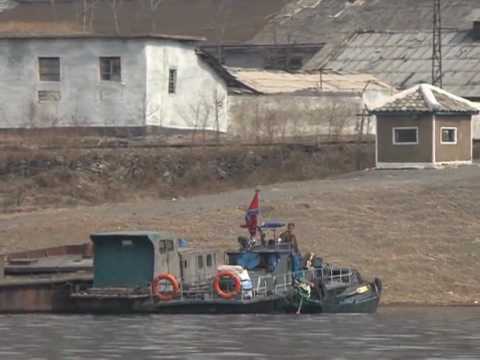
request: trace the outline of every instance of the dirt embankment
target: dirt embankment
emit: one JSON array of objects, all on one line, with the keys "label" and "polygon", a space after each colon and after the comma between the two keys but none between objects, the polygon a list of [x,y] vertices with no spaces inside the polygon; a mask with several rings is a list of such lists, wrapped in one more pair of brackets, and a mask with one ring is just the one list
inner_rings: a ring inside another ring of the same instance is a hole
[{"label": "dirt embankment", "polygon": [[372,166],[373,160],[373,144],[315,146],[306,145],[252,146],[234,146],[175,148],[171,147],[155,148],[77,149],[24,151],[3,151],[0,155],[0,212],[30,211],[42,208],[115,203],[134,199],[157,198],[175,198],[277,182],[318,178]]}]

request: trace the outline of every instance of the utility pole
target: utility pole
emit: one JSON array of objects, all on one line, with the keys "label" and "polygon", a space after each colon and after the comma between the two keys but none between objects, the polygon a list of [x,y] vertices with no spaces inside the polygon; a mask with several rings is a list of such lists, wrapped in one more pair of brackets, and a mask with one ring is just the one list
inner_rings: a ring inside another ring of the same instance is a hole
[{"label": "utility pole", "polygon": [[432,64],[432,85],[437,86],[441,88],[443,87],[442,70],[442,33],[441,10],[441,0],[433,0],[434,5],[433,14],[433,41]]}]

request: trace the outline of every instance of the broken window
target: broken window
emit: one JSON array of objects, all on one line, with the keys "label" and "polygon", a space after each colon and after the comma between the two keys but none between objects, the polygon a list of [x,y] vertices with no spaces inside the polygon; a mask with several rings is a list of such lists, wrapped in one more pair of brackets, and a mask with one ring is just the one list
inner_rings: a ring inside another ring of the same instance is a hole
[{"label": "broken window", "polygon": [[39,71],[39,77],[40,81],[60,81],[60,57],[38,57]]},{"label": "broken window", "polygon": [[449,128],[443,127],[445,128],[441,128],[441,143],[444,144],[456,144],[457,142],[457,129],[455,128]]},{"label": "broken window", "polygon": [[39,91],[38,92],[38,100],[40,103],[45,102],[56,102],[60,101],[61,97],[61,95],[59,91],[53,91],[41,90]]},{"label": "broken window", "polygon": [[172,68],[172,69],[169,70],[169,75],[168,90],[169,94],[175,94],[176,92],[177,73],[177,70]]},{"label": "broken window", "polygon": [[408,127],[403,128],[393,128],[393,144],[398,145],[411,145],[418,144],[418,128],[416,127]]},{"label": "broken window", "polygon": [[121,61],[120,57],[100,57],[100,66],[101,80],[110,81],[114,81],[121,82]]}]

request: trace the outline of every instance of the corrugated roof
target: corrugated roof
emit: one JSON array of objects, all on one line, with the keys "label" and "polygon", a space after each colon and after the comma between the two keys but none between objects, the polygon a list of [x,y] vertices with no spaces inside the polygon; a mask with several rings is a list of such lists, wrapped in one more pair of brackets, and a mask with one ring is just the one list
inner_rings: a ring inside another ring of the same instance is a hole
[{"label": "corrugated roof", "polygon": [[477,114],[479,110],[476,105],[465,99],[454,95],[434,86],[426,84],[421,84],[404,91],[394,96],[381,106],[371,110],[372,113],[410,112],[431,113],[462,113]]},{"label": "corrugated roof", "polygon": [[362,92],[367,86],[369,90],[392,90],[392,87],[371,75],[365,74],[351,74],[329,73],[292,73],[284,71],[272,71],[257,69],[253,69],[233,68],[229,67],[228,72],[241,82],[263,94],[272,94],[304,92]]},{"label": "corrugated roof", "polygon": [[[254,39],[258,42],[314,42],[318,41],[338,43],[345,37],[359,31],[401,31],[408,30],[429,31],[432,27],[433,0],[291,0],[264,28]],[[480,8],[480,2],[476,0],[445,0],[441,2],[442,8],[442,25],[445,27],[465,30],[471,28],[472,22],[476,17],[473,10]]]},{"label": "corrugated roof", "polygon": [[[325,66],[337,71],[370,73],[380,79],[392,84],[398,88],[406,88],[421,83],[427,83],[431,81],[432,32],[369,32],[355,34],[342,48],[330,53],[330,58],[322,50],[307,64],[307,68],[315,68]],[[480,97],[480,42],[473,39],[469,31],[450,31],[443,34],[443,87],[447,90],[465,97]],[[325,65],[325,58],[329,58]]]}]

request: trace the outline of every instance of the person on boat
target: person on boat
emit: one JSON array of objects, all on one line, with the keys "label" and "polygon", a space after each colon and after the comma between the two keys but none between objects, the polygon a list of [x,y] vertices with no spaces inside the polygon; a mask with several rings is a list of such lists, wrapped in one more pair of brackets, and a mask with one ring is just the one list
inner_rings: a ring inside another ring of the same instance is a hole
[{"label": "person on boat", "polygon": [[279,239],[281,244],[288,244],[291,246],[295,253],[299,253],[299,251],[296,236],[294,233],[295,225],[294,223],[288,223],[287,228],[287,230],[280,234]]},{"label": "person on boat", "polygon": [[310,270],[314,270],[314,262],[316,257],[314,253],[313,252],[309,252],[305,258],[304,267],[304,269],[310,271]]}]

